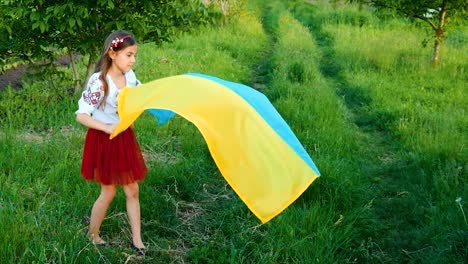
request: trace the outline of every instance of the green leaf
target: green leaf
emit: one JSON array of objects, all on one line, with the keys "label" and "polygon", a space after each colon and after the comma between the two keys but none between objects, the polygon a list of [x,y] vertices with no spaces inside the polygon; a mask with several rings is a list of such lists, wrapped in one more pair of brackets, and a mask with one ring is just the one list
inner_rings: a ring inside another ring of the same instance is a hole
[{"label": "green leaf", "polygon": [[46,30],[46,24],[42,22],[39,22],[39,26],[41,33],[44,33]]},{"label": "green leaf", "polygon": [[8,33],[11,34],[12,34],[12,30],[10,26],[6,25],[5,26],[5,27]]},{"label": "green leaf", "polygon": [[75,22],[76,22],[74,18],[69,18],[68,21],[70,28],[73,28],[75,26]]},{"label": "green leaf", "polygon": [[80,18],[78,17],[77,17],[76,21],[79,27],[82,27],[82,22]]},{"label": "green leaf", "polygon": [[60,12],[60,7],[54,7],[53,9],[53,13],[56,17]]},{"label": "green leaf", "polygon": [[35,21],[39,20],[39,13],[34,11],[32,13],[31,11],[30,19],[31,21]]}]

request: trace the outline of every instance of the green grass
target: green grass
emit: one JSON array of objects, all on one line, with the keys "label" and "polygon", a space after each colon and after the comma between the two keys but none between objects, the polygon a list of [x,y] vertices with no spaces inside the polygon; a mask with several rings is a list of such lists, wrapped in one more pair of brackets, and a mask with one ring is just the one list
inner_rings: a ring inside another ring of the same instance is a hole
[{"label": "green grass", "polygon": [[[468,48],[459,41],[464,35],[455,30],[452,38],[448,37],[442,49],[442,62],[437,69],[430,65],[431,46],[424,47],[420,42],[426,35],[421,28],[399,20],[386,18],[380,22],[367,23],[357,26],[349,21],[329,18],[341,17],[341,10],[322,5],[314,8],[302,7],[312,12],[298,12],[297,16],[304,24],[309,26],[314,37],[320,44],[320,49],[328,57],[322,61],[321,70],[334,87],[352,113],[354,123],[369,136],[376,155],[363,164],[370,168],[369,175],[373,181],[375,199],[373,204],[376,223],[368,227],[368,238],[378,250],[369,251],[366,260],[388,262],[461,263],[467,256],[466,243],[467,225],[455,201],[459,197],[466,201],[468,195],[466,166],[467,162],[466,137],[467,120],[464,114],[467,110],[466,87],[466,64],[463,58],[468,55]],[[466,32],[466,26],[457,30]]]},{"label": "green grass", "polygon": [[[312,5],[297,1],[250,1],[238,17],[221,26],[204,28],[159,46],[149,43],[140,46],[135,71],[142,82],[188,72],[200,72],[257,87],[267,96],[285,119],[314,160],[322,174],[290,207],[265,225],[261,225],[224,180],[213,161],[202,136],[192,124],[178,116],[164,126],[156,127],[154,118],[145,113],[136,122],[136,130],[150,173],[140,187],[143,237],[149,252],[143,261],[136,260],[129,247],[130,234],[123,192],[119,191],[102,226],[103,237],[112,245],[98,249],[86,239],[86,223],[91,207],[99,192],[99,187],[82,179],[79,173],[85,128],[76,123],[74,113],[79,95],[53,89],[45,82],[29,83],[21,90],[6,89],[0,95],[0,263],[320,263],[462,263],[468,256],[468,225],[464,216],[468,197],[467,172],[467,139],[466,58],[468,54],[466,27],[462,26],[449,34],[443,45],[440,68],[430,67],[430,47],[420,44],[426,36],[423,29],[404,20],[391,18],[339,2],[333,5],[321,0]],[[72,86],[63,82],[62,87]]]}]

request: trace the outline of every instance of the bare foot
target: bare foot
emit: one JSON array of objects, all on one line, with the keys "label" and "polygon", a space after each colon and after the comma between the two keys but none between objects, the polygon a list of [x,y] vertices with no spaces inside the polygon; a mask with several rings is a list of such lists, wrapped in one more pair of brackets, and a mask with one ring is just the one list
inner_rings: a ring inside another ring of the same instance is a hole
[{"label": "bare foot", "polygon": [[145,247],[142,241],[136,241],[138,242],[133,241],[133,246],[135,246],[137,248],[144,249]]},{"label": "bare foot", "polygon": [[105,245],[107,242],[104,240],[98,235],[91,234],[90,237],[91,242],[95,245]]}]

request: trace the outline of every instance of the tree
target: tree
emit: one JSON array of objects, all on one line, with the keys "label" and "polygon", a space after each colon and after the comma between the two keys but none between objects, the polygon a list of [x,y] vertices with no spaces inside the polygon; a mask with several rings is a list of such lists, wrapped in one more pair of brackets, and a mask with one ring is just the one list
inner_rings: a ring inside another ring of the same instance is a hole
[{"label": "tree", "polygon": [[437,65],[439,61],[439,53],[443,38],[446,34],[446,26],[448,22],[466,19],[468,12],[468,1],[464,0],[383,0],[350,0],[350,2],[368,3],[377,8],[378,9],[383,9],[392,10],[405,17],[418,19],[427,23],[431,27],[434,32],[434,44],[432,60],[433,65]]},{"label": "tree", "polygon": [[67,1],[45,0],[0,0],[0,60],[4,62],[16,58],[23,60],[41,60],[46,59],[50,62],[58,52],[66,51],[71,59],[71,65],[74,71],[75,89],[79,89],[86,78],[81,78],[78,73],[73,54],[79,54],[88,59],[86,77],[90,75],[93,68],[104,38],[111,32],[118,29],[124,29],[133,33],[140,42],[152,41],[159,42],[171,39],[178,31],[190,29],[194,26],[210,22],[210,10],[198,0],[166,0],[152,1],[108,0],[71,0]]}]

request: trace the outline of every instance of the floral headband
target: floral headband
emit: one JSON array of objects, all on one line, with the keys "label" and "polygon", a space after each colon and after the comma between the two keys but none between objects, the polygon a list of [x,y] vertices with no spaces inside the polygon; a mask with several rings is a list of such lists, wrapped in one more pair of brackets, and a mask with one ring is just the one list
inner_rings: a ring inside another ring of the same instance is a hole
[{"label": "floral headband", "polygon": [[116,38],[112,40],[111,45],[109,49],[112,50],[115,48],[116,48],[122,43],[123,43],[124,40],[128,38],[131,38],[131,35],[125,35],[121,37],[116,37]]}]

